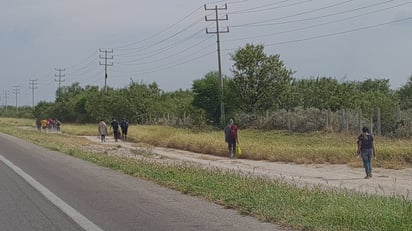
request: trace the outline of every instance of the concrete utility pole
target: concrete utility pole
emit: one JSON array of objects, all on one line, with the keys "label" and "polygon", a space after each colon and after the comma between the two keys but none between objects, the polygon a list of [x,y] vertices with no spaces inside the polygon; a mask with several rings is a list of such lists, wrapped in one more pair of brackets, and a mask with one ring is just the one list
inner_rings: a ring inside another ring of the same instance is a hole
[{"label": "concrete utility pole", "polygon": [[55,77],[59,78],[54,81],[59,83],[58,92],[58,96],[60,96],[61,92],[61,83],[65,81],[65,80],[61,78],[66,77],[64,76],[66,75],[61,73],[65,71],[65,69],[59,69],[55,68],[55,71],[59,72],[57,73],[59,74],[55,74]]},{"label": "concrete utility pole", "polygon": [[217,42],[218,62],[218,68],[220,95],[220,112],[221,119],[220,117],[221,122],[225,122],[225,115],[223,99],[223,82],[222,75],[221,60],[220,39],[220,33],[228,33],[229,31],[229,27],[226,27],[226,30],[220,30],[219,27],[219,21],[226,21],[228,20],[228,16],[226,13],[225,18],[219,18],[219,10],[227,10],[227,3],[223,8],[219,8],[216,4],[214,8],[207,8],[206,3],[204,6],[205,10],[214,10],[215,12],[215,18],[209,18],[205,15],[205,21],[215,21],[216,23],[216,31],[209,31],[207,27],[206,29],[206,33],[209,34],[216,34],[217,36]]},{"label": "concrete utility pole", "polygon": [[109,56],[108,57],[108,53],[112,54],[113,53],[113,49],[99,49],[99,52],[104,53],[104,56],[100,55],[99,56],[100,59],[104,59],[104,63],[100,62],[99,61],[99,65],[104,65],[105,67],[105,81],[104,85],[105,93],[107,93],[107,66],[113,66],[113,62],[108,63],[108,59],[114,60],[113,59],[113,55]]},{"label": "concrete utility pole", "polygon": [[4,90],[5,105],[5,110],[7,113],[8,107],[8,103],[7,100],[8,102],[9,90]]},{"label": "concrete utility pole", "polygon": [[20,95],[20,87],[18,84],[17,86],[13,86],[13,93],[15,96],[16,110],[18,110],[18,105],[17,101],[18,97],[17,97],[19,93]]},{"label": "concrete utility pole", "polygon": [[32,107],[34,107],[34,93],[36,88],[37,90],[37,79],[32,79],[34,80],[29,80],[30,89],[32,90]]}]

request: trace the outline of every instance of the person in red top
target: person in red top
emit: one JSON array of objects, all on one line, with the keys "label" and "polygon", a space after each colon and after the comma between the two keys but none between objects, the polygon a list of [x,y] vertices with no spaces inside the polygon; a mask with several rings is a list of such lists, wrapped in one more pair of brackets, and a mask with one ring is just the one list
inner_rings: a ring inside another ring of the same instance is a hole
[{"label": "person in red top", "polygon": [[230,158],[231,158],[235,157],[236,145],[238,142],[238,134],[237,136],[238,129],[237,125],[234,124],[233,119],[230,119],[227,125],[224,130],[225,134],[225,141],[228,145],[229,154]]}]

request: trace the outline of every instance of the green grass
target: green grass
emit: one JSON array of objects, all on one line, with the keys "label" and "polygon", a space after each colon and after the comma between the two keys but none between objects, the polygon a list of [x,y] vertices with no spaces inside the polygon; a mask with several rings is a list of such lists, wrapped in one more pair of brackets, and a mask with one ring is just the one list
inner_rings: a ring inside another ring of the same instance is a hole
[{"label": "green grass", "polygon": [[[200,169],[190,165],[162,165],[154,162],[140,161],[92,153],[83,152],[78,149],[79,144],[86,142],[84,139],[67,135],[39,133],[35,131],[16,127],[25,126],[20,123],[15,123],[11,126],[4,126],[5,119],[0,119],[0,131],[25,139],[32,142],[94,163],[99,165],[123,172],[130,175],[151,180],[160,184],[187,194],[201,197],[229,208],[235,209],[243,214],[253,216],[261,220],[278,224],[300,230],[412,230],[412,205],[411,201],[396,197],[385,197],[362,194],[351,191],[328,191],[318,188],[312,189],[306,188],[300,189],[281,181],[269,180],[248,176],[244,176],[238,172]],[[153,129],[158,132],[156,128],[150,127],[146,129]],[[89,129],[86,125],[80,128]],[[176,132],[183,132],[177,128]]]}]

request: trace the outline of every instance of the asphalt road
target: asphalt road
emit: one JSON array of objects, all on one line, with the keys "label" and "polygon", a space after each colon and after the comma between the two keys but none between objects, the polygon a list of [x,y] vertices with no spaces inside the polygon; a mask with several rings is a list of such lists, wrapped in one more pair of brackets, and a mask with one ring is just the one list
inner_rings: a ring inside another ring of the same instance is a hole
[{"label": "asphalt road", "polygon": [[[237,212],[195,197],[188,196],[141,179],[133,177],[77,159],[67,155],[45,149],[16,138],[0,133],[0,224],[1,230],[82,230],[81,226],[87,230],[225,230],[284,230],[276,225],[260,222],[253,218],[241,215]],[[15,169],[22,169],[20,173]]]},{"label": "asphalt road", "polygon": [[35,189],[28,184],[28,183],[2,162],[0,162],[0,218],[1,230],[11,231],[18,230],[82,230],[72,219],[62,212]]}]

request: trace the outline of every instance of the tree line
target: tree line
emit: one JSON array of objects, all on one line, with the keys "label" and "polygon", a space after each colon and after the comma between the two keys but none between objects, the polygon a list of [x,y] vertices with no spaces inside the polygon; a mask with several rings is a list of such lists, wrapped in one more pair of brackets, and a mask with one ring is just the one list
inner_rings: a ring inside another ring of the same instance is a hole
[{"label": "tree line", "polygon": [[[264,52],[264,45],[247,44],[230,55],[234,63],[231,69],[232,77],[223,76],[223,89],[221,93],[217,71],[206,73],[204,77],[193,81],[192,89],[167,92],[160,89],[156,83],[149,84],[131,81],[127,87],[119,89],[108,88],[106,92],[96,86],[81,86],[77,83],[59,88],[56,92],[56,98],[54,102],[40,102],[33,108],[26,107],[17,112],[1,110],[1,116],[13,114],[17,117],[26,117],[30,115],[37,118],[58,118],[63,122],[87,123],[95,122],[100,119],[121,118],[125,117],[132,123],[146,124],[159,123],[168,123],[171,119],[176,121],[172,124],[183,124],[187,126],[212,125],[220,128],[228,118],[235,118],[241,115],[250,115],[247,120],[252,120],[268,113],[281,110],[292,112],[298,110],[315,109],[336,112],[342,110],[361,110],[363,115],[375,121],[374,112],[379,108],[382,124],[382,132],[389,133],[396,131],[397,127],[406,123],[396,116],[397,110],[407,111],[412,108],[412,75],[405,85],[398,90],[391,90],[388,79],[369,79],[362,81],[345,81],[341,82],[332,77],[314,77],[303,79],[293,78],[294,71],[286,67],[278,54],[268,55]],[[220,108],[220,102],[224,103],[225,117],[222,122]],[[253,121],[241,121],[243,127],[248,127]]]}]

